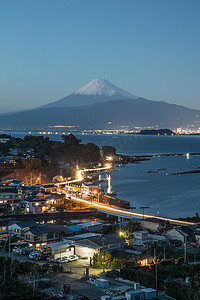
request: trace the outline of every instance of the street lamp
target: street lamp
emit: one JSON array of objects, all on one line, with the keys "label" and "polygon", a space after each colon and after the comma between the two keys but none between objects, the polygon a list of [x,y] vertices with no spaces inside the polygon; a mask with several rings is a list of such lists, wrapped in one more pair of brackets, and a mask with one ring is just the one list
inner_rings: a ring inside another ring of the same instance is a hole
[{"label": "street lamp", "polygon": [[143,206],[139,208],[143,210],[143,220],[144,218],[144,210],[149,208],[149,206]]}]

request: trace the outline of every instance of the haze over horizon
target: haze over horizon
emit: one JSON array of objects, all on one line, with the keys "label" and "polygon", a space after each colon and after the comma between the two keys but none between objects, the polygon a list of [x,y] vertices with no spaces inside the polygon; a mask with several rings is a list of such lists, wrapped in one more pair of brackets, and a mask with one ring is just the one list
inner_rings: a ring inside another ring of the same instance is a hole
[{"label": "haze over horizon", "polygon": [[185,106],[191,108],[200,109],[200,87],[199,83],[200,63],[199,57],[200,47],[200,36],[199,32],[200,24],[199,14],[200,2],[196,0],[190,2],[183,0],[174,1],[170,0],[166,2],[158,0],[150,1],[145,0],[137,1],[129,0],[125,1],[103,0],[99,2],[90,0],[82,1],[46,0],[39,2],[22,0],[18,2],[13,0],[0,3],[1,46],[0,101],[1,108],[0,113],[32,108],[44,105],[62,98],[74,92],[95,78],[104,78],[120,88],[132,94],[152,100],[160,100]]}]

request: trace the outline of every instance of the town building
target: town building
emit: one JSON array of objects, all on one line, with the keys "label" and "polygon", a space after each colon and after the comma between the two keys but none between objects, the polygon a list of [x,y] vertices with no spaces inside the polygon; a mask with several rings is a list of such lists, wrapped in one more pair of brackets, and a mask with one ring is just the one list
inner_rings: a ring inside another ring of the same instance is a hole
[{"label": "town building", "polygon": [[38,226],[25,229],[21,235],[24,239],[24,241],[29,243],[30,246],[36,246],[34,247],[39,248],[43,245],[46,245],[50,243],[55,243],[53,242],[59,241],[60,237],[58,233],[52,228],[45,227],[44,225],[40,225]]},{"label": "town building", "polygon": [[95,233],[86,233],[84,234],[76,235],[65,239],[68,243],[74,245],[75,247],[75,254],[79,255],[81,257],[87,258],[90,262],[92,259],[94,254],[98,253],[104,250],[106,251],[110,251],[116,249],[120,249],[124,248],[125,243],[124,239],[120,237],[115,234],[109,234],[105,236]]},{"label": "town building", "polygon": [[64,257],[67,258],[70,256],[75,254],[74,247],[75,246],[71,245],[65,241],[61,241],[59,242],[54,243],[50,244],[47,244],[46,248],[47,247],[51,248],[51,254],[52,258],[56,260],[56,259],[60,259]]},{"label": "town building", "polygon": [[12,204],[17,203],[18,205],[19,200],[17,194],[18,193],[8,192],[0,192],[0,208],[6,209]]},{"label": "town building", "polygon": [[31,196],[23,201],[25,213],[38,213],[45,212],[47,209],[46,200],[39,197]]},{"label": "town building", "polygon": [[183,244],[186,241],[191,241],[195,234],[195,227],[193,226],[176,226],[170,230],[167,231],[166,234],[167,237],[172,240],[178,240],[182,242]]},{"label": "town building", "polygon": [[39,226],[38,225],[34,220],[30,220],[28,221],[12,221],[8,223],[8,228],[9,232],[13,235],[22,236],[22,235],[24,231],[24,230],[29,229],[35,227]]},{"label": "town building", "polygon": [[74,233],[80,233],[83,229],[80,227],[76,225],[72,225],[68,226],[64,225],[64,227],[68,229]]},{"label": "town building", "polygon": [[149,230],[153,232],[161,232],[165,230],[166,228],[166,221],[158,219],[159,218],[146,218],[141,220],[141,225],[143,229],[145,229]]},{"label": "town building", "polygon": [[156,290],[155,290],[151,288],[145,288],[143,289],[138,289],[130,291],[127,291],[125,294],[125,299],[128,300],[144,300],[149,299],[156,298]]},{"label": "town building", "polygon": [[87,222],[86,222],[78,224],[77,226],[87,231],[94,232],[98,231],[103,229],[103,223],[99,222],[91,221]]}]

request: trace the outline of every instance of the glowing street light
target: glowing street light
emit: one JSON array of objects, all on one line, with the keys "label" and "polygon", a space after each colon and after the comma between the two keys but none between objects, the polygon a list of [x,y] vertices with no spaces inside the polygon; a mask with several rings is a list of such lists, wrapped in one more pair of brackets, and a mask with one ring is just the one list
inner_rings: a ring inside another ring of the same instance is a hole
[{"label": "glowing street light", "polygon": [[113,157],[111,156],[107,156],[106,159],[108,161],[112,161],[113,159]]}]

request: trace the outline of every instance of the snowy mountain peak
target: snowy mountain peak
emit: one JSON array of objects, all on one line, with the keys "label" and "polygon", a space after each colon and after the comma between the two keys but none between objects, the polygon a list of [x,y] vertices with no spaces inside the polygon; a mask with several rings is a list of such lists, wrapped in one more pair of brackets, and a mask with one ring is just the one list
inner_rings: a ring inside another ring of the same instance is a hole
[{"label": "snowy mountain peak", "polygon": [[125,91],[125,90],[119,88],[108,81],[104,79],[94,79],[84,86],[78,90],[73,94],[78,95],[90,95],[95,96],[93,95],[104,96],[121,96],[127,98],[134,99],[138,98],[138,97]]}]

